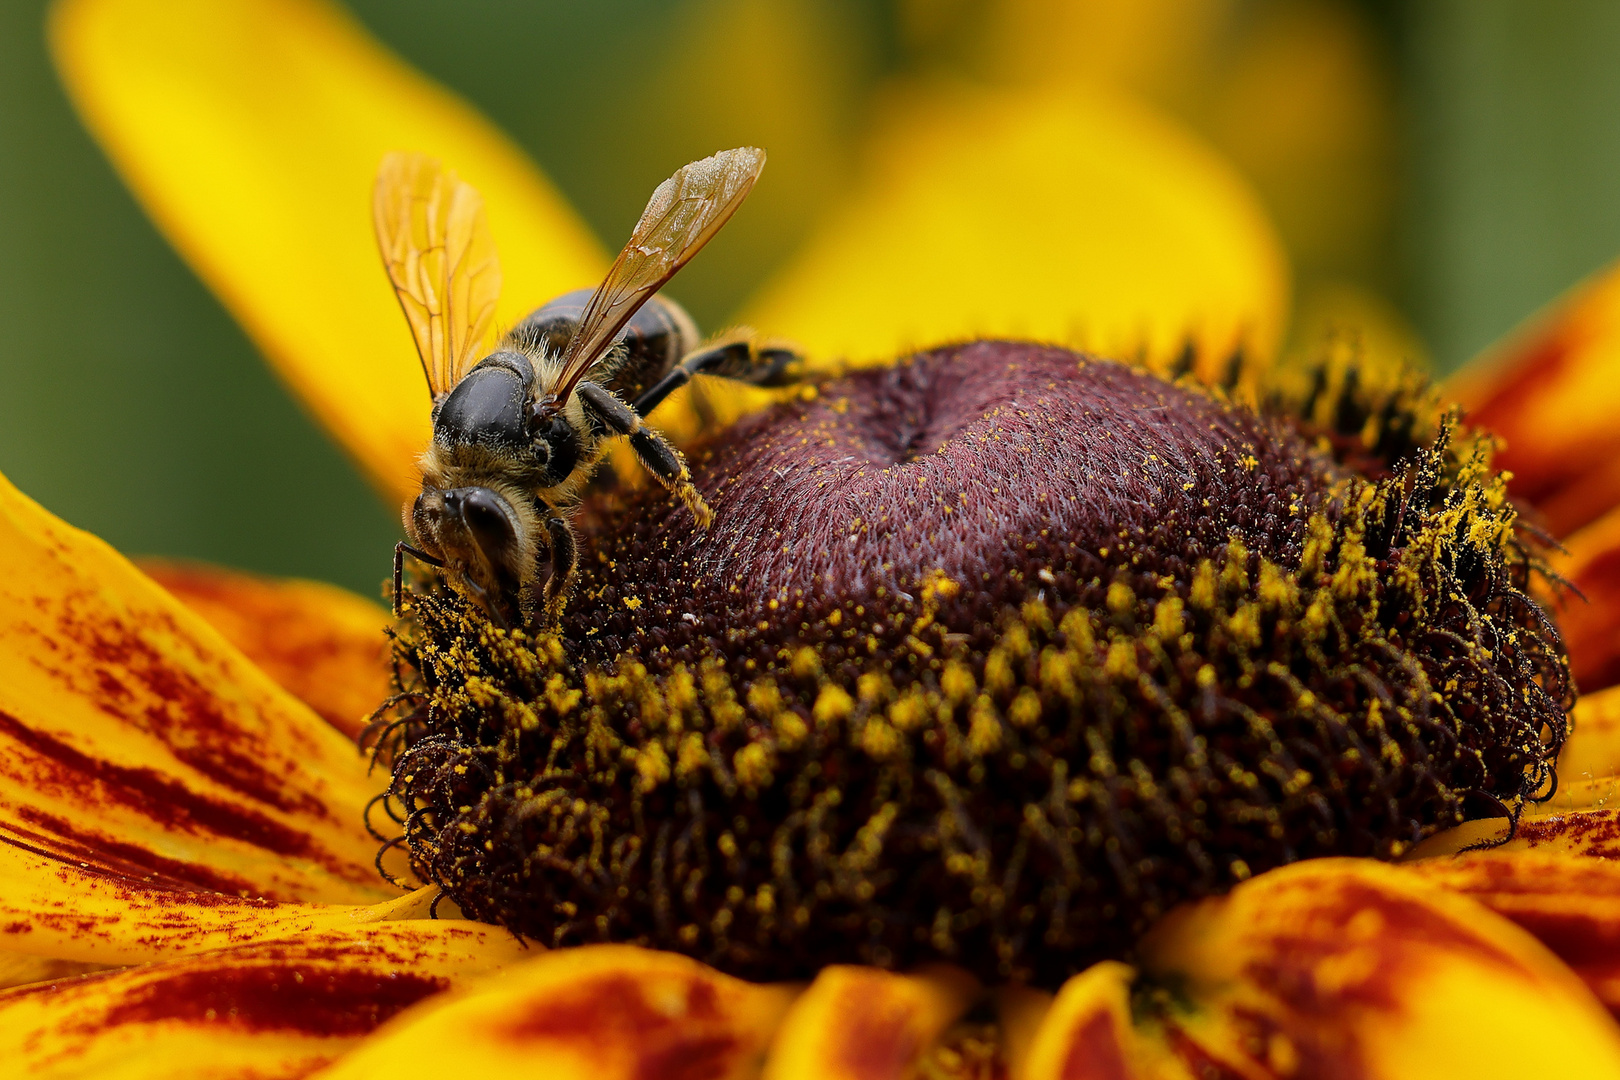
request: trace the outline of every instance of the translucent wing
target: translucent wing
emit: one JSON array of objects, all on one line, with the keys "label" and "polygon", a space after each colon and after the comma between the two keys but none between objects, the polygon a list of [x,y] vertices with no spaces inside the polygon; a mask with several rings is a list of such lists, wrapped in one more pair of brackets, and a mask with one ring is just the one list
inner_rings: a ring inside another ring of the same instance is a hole
[{"label": "translucent wing", "polygon": [[476,357],[490,325],[501,288],[501,271],[478,191],[423,154],[394,152],[382,159],[374,190],[374,224],[383,261],[409,325],[434,399],[454,387]]},{"label": "translucent wing", "polygon": [[729,219],[752,188],[767,158],[762,149],[746,147],[724,151],[684,166],[655,190],[630,239],[587,304],[578,328],[564,353],[562,374],[550,392],[556,402],[565,401],[586,371],[602,355],[637,309],[695,255]]}]

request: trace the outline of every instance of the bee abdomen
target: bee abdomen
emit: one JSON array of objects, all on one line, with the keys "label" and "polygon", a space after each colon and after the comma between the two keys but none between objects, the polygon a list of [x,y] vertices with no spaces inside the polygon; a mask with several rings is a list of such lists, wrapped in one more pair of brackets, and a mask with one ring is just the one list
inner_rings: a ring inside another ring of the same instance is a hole
[{"label": "bee abdomen", "polygon": [[[677,302],[656,294],[636,312],[617,338],[626,351],[610,375],[596,380],[629,400],[636,397],[682,359],[700,340],[695,323]],[[508,340],[518,347],[543,351],[554,356],[561,354],[575,333],[591,295],[592,289],[579,289],[553,299],[530,314],[509,333]]]}]

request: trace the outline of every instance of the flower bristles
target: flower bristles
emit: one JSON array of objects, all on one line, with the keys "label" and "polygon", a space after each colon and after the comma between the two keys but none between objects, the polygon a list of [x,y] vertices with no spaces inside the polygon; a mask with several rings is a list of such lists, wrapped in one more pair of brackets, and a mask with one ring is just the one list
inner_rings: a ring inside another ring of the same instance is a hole
[{"label": "flower bristles", "polygon": [[1334,853],[1389,858],[1472,813],[1547,793],[1573,694],[1557,633],[1526,593],[1531,568],[1485,440],[1458,436],[1434,415],[1395,428],[1439,434],[1403,462],[1380,461],[1378,477],[1312,418],[1257,414],[1213,392],[1058,349],[980,341],[848,377],[738,426],[693,455],[694,477],[718,515],[705,534],[658,489],[601,496],[579,518],[583,578],[557,635],[505,632],[447,590],[413,593],[397,651],[416,695],[382,749],[394,759],[390,800],[415,867],[470,914],[551,946],[621,940],[681,951],[748,978],[796,978],[838,961],[897,966],[948,958],[986,979],[1054,984],[1099,957],[1128,954],[1137,934],[1172,906],[1291,860]]}]

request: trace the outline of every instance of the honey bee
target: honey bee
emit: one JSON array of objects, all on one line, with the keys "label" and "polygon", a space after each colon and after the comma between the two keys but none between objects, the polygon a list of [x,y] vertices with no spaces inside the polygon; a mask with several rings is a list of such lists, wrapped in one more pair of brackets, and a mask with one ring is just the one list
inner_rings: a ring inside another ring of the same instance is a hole
[{"label": "honey bee", "polygon": [[679,451],[643,420],[670,394],[700,372],[766,386],[786,385],[798,376],[799,355],[788,346],[757,346],[750,332],[739,329],[702,344],[693,321],[675,301],[654,295],[729,219],[752,188],[766,160],[764,151],[744,146],[685,165],[659,186],[600,286],[564,295],[539,308],[503,336],[494,351],[473,362],[489,329],[502,284],[499,263],[478,193],[423,154],[393,153],[382,161],[374,192],[374,221],[383,261],[412,332],[432,398],[433,440],[420,458],[422,491],[402,512],[406,541],[396,545],[393,575],[397,609],[404,554],[444,569],[450,584],[504,627],[558,619],[579,561],[569,518],[613,438],[625,437],[642,464],[707,527],[713,517]]}]

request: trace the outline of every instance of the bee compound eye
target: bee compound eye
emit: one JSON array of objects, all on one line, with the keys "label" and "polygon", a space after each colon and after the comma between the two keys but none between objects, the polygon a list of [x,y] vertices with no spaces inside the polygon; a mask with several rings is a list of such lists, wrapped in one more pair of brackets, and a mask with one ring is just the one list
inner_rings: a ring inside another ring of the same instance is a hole
[{"label": "bee compound eye", "polygon": [[472,488],[461,493],[460,508],[462,517],[469,531],[473,533],[480,546],[490,553],[506,548],[513,541],[515,532],[510,515],[506,511],[503,498],[487,488]]}]

